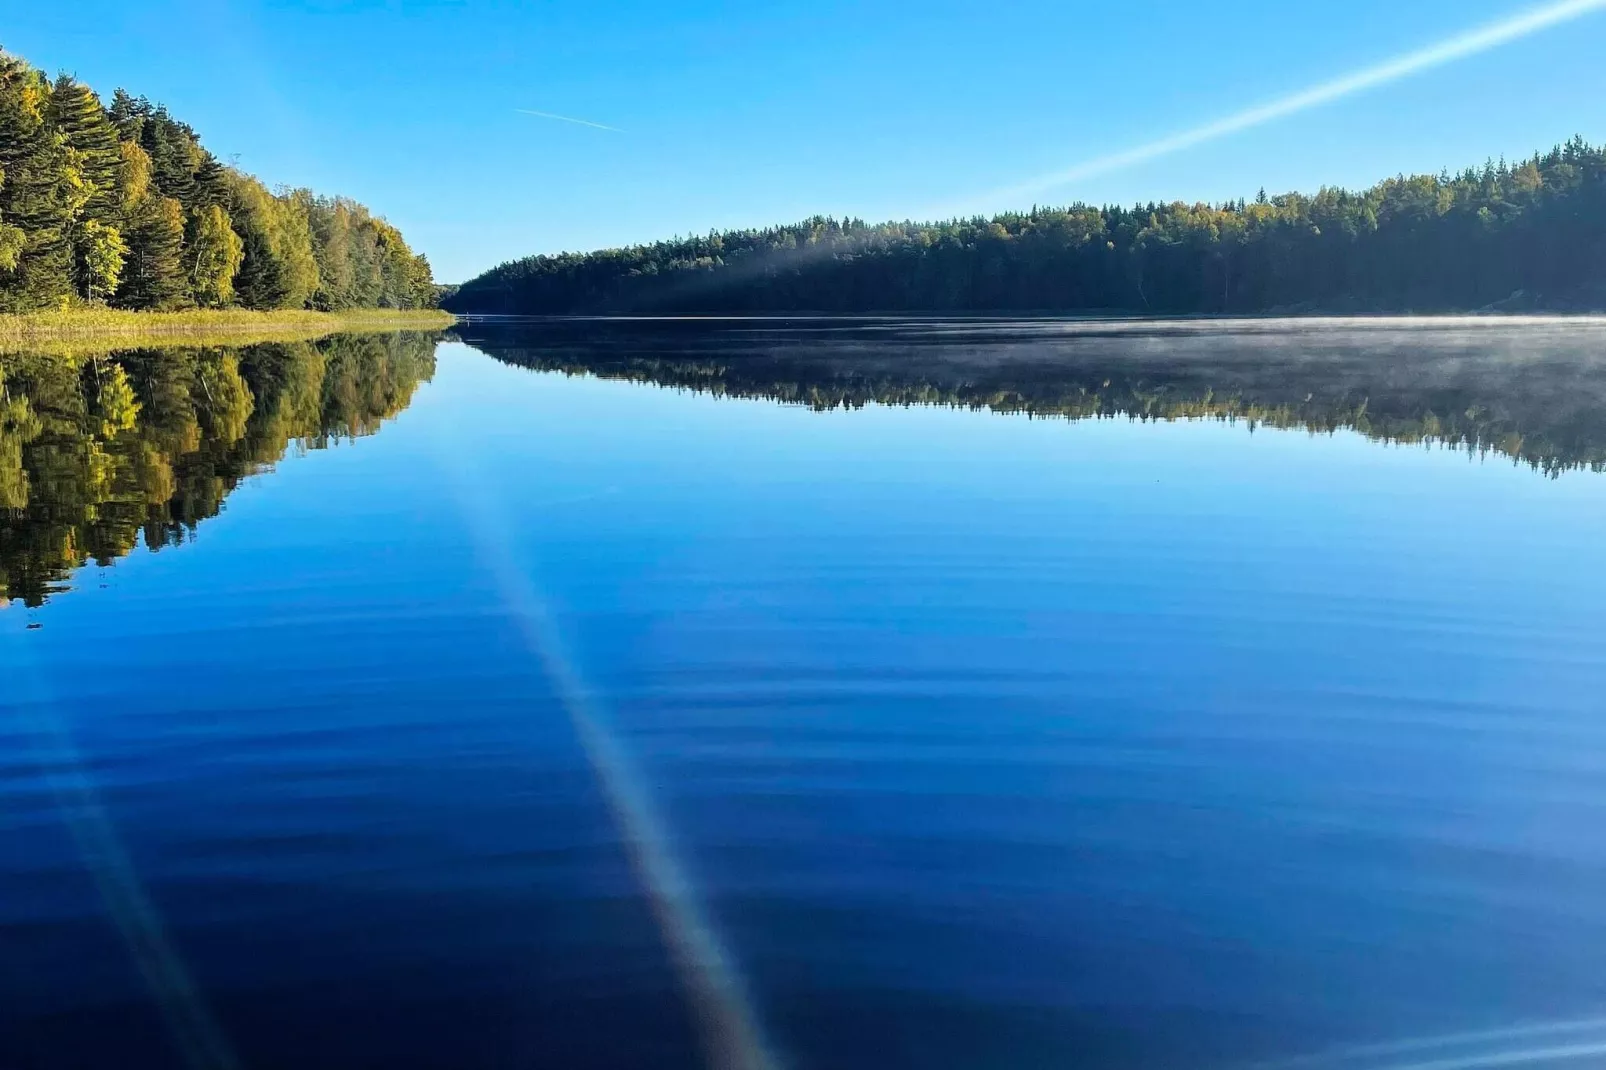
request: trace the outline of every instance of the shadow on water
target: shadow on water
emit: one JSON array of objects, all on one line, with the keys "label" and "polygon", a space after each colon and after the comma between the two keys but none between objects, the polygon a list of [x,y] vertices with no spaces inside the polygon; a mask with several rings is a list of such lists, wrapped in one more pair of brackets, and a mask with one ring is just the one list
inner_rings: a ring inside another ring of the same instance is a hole
[{"label": "shadow on water", "polygon": [[1214,419],[1321,433],[1350,429],[1382,443],[1440,445],[1479,454],[1503,455],[1548,475],[1606,466],[1606,324],[1593,319],[1462,319],[1163,321],[732,319],[683,320],[487,319],[463,321],[456,332],[464,341],[505,362],[543,370],[636,381],[733,397],[763,398],[825,410],[873,404],[949,406],[1044,418]]}]

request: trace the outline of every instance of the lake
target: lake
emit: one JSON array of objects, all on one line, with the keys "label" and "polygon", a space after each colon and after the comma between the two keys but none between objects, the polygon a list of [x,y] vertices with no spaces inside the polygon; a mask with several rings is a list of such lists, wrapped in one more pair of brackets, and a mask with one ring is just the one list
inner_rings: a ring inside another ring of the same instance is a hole
[{"label": "lake", "polygon": [[1591,320],[1101,321],[783,320],[465,322],[451,336],[362,336],[223,349],[0,356],[0,1067],[960,1068],[1427,1070],[1606,1063],[1606,324]]}]

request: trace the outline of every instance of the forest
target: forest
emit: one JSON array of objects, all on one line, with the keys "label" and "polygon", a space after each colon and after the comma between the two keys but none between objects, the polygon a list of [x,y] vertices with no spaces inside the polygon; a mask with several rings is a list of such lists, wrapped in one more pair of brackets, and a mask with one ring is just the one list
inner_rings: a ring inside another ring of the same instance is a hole
[{"label": "forest", "polygon": [[141,349],[89,356],[35,355],[0,361],[0,607],[10,598],[38,606],[90,560],[107,566],[142,543],[152,551],[187,541],[201,522],[218,514],[226,497],[243,479],[275,464],[292,449],[312,449],[372,433],[410,403],[415,390],[434,373],[434,334],[398,332],[235,347]]},{"label": "forest", "polygon": [[534,256],[503,264],[466,283],[442,302],[451,312],[533,314],[822,312],[1101,312],[1184,314],[1494,310],[1606,308],[1606,149],[1578,138],[1516,164],[1496,160],[1460,173],[1394,177],[1358,193],[1333,187],[1220,204],[1178,203],[1096,207],[1084,204],[933,223],[872,223],[820,216],[789,226],[724,232],[603,251]]},{"label": "forest", "polygon": [[83,306],[162,311],[195,308],[297,309],[414,308],[433,306],[436,293],[428,260],[410,249],[398,230],[357,202],[301,189],[269,189],[258,179],[222,162],[202,145],[195,131],[158,104],[118,89],[107,102],[88,86],[66,74],[53,79],[16,56],[0,51],[0,313],[66,309]]}]

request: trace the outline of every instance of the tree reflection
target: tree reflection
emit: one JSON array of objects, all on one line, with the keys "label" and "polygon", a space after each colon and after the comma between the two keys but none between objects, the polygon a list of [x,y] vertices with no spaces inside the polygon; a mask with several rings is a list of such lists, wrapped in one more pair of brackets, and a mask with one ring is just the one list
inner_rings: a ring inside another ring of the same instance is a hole
[{"label": "tree reflection", "polygon": [[1580,320],[1402,322],[1398,321],[901,321],[801,319],[797,320],[471,321],[457,328],[462,338],[502,361],[538,369],[638,381],[720,395],[768,399],[825,410],[870,404],[951,406],[1047,418],[1209,419],[1322,433],[1349,429],[1383,443],[1436,445],[1511,458],[1552,477],[1569,469],[1606,467],[1606,325]]},{"label": "tree reflection", "polygon": [[289,451],[323,448],[332,442],[370,434],[408,405],[417,386],[434,373],[434,335],[339,336],[316,342],[262,344],[238,348],[142,349],[97,356],[46,355],[0,358],[0,597],[38,606],[76,570],[91,561],[107,565],[142,544],[153,550],[185,541],[200,522],[219,513],[225,498],[243,479],[273,465]]}]

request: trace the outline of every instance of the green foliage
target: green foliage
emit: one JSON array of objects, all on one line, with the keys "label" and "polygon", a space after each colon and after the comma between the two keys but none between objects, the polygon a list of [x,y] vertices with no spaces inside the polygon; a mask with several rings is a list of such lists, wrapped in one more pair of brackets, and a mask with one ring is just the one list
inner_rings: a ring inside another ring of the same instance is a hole
[{"label": "green foliage", "polygon": [[304,200],[292,196],[275,197],[255,178],[235,172],[228,177],[231,212],[243,241],[244,257],[236,287],[243,306],[256,309],[305,308],[319,284],[319,267],[313,251],[313,238]]},{"label": "green foliage", "polygon": [[435,294],[427,260],[412,253],[397,230],[352,201],[316,197],[308,191],[270,192],[259,180],[224,165],[202,145],[196,132],[161,106],[118,89],[106,107],[92,89],[67,75],[51,81],[18,58],[0,51],[0,313],[55,309],[87,301],[134,309],[240,306],[263,310],[433,307]]},{"label": "green foliage", "polygon": [[16,269],[26,242],[26,234],[18,227],[0,222],[0,272],[11,272]]},{"label": "green foliage", "polygon": [[1606,307],[1606,150],[1576,139],[1516,166],[1492,163],[1456,176],[1401,176],[1359,193],[1332,188],[1218,205],[1182,203],[1095,207],[1084,205],[933,223],[884,223],[816,217],[791,226],[729,232],[589,253],[531,257],[502,265],[463,285],[445,304],[452,311],[544,314],[937,311],[1128,311],[1179,314],[1322,310],[1359,311]]},{"label": "green foliage", "polygon": [[77,272],[84,296],[93,303],[115,293],[130,249],[116,227],[91,219],[84,223],[77,236]]},{"label": "green foliage", "polygon": [[375,218],[361,204],[342,198],[318,198],[305,189],[290,194],[303,209],[313,233],[319,283],[312,297],[312,307],[329,310],[365,307],[408,309],[435,307],[436,293],[426,258],[413,254],[399,232],[383,220]]},{"label": "green foliage", "polygon": [[152,168],[150,157],[136,142],[119,142],[120,164],[117,179],[117,209],[124,218],[131,216],[146,199],[151,188]]},{"label": "green foliage", "polygon": [[185,231],[182,205],[176,200],[152,193],[141,198],[132,213],[129,235],[129,255],[122,284],[117,294],[116,305],[133,309],[168,310],[185,307],[191,303],[191,294],[183,264]]},{"label": "green foliage", "polygon": [[0,221],[23,232],[19,246],[13,237],[5,243],[12,249],[5,258],[11,265],[0,278],[0,311],[18,311],[51,307],[64,302],[71,294],[70,226],[84,202],[86,187],[76,154],[49,121],[50,88],[43,76],[13,57],[0,52],[0,170],[6,178],[0,190]]},{"label": "green foliage", "polygon": [[173,118],[163,106],[153,104],[143,97],[134,99],[124,95],[119,127],[139,130],[138,143],[151,159],[153,183],[160,194],[178,200],[187,210],[206,202],[206,191],[198,187],[197,174],[208,157],[193,129]]},{"label": "green foliage", "polygon": [[117,183],[123,160],[117,132],[93,90],[63,74],[53,85],[49,103],[49,122],[76,155],[77,168],[84,184],[85,208],[92,217],[105,219],[118,208]]},{"label": "green foliage", "polygon": [[224,307],[232,301],[234,294],[234,280],[244,258],[243,243],[230,227],[228,214],[216,204],[203,207],[195,213],[187,253],[191,294],[195,303],[202,307]]}]

